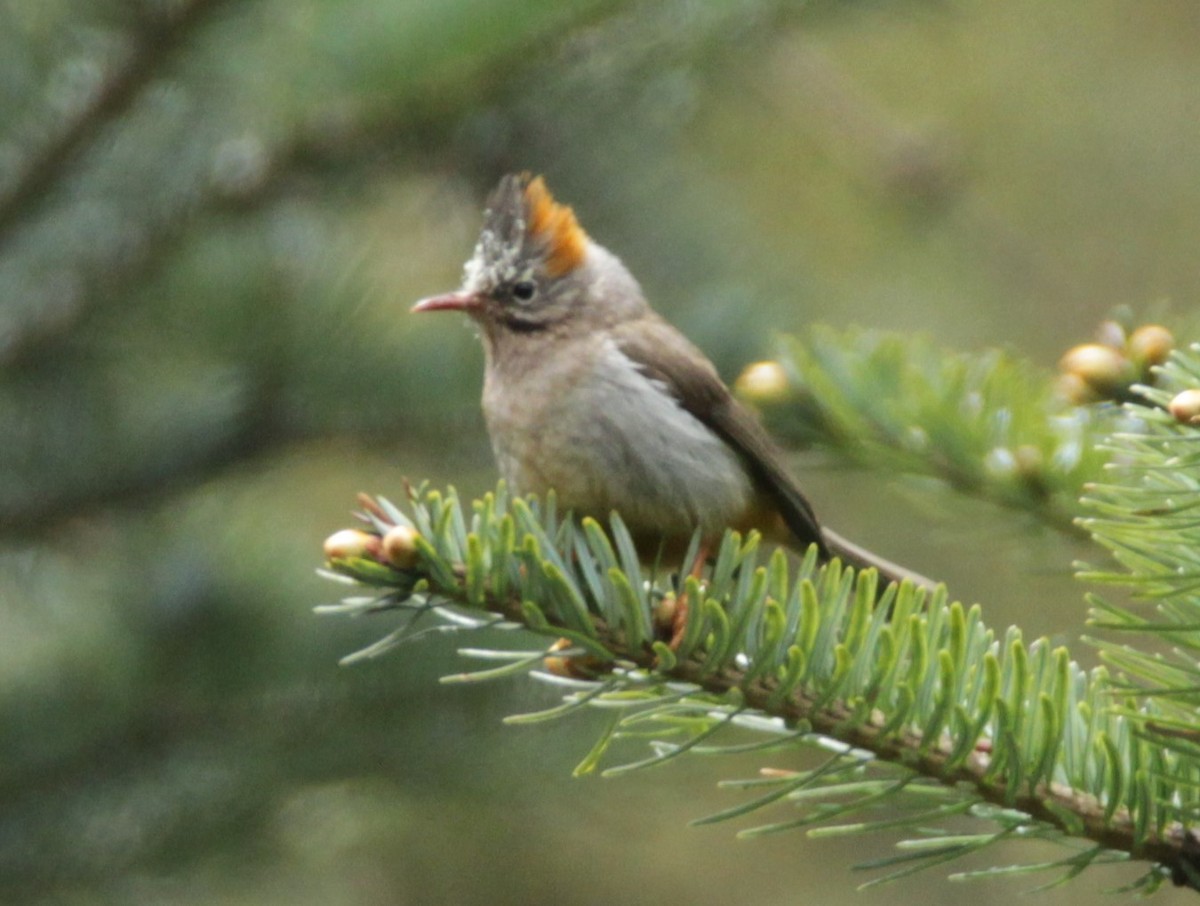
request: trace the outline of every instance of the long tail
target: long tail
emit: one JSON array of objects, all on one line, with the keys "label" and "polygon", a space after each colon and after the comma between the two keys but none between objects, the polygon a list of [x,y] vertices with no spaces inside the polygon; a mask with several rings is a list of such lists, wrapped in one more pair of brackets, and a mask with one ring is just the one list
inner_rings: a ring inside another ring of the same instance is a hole
[{"label": "long tail", "polygon": [[857,570],[872,568],[877,570],[885,585],[889,582],[898,582],[907,579],[916,585],[931,590],[935,589],[936,583],[924,576],[889,561],[849,541],[827,527],[822,527],[821,532],[830,556],[839,558],[843,563]]}]

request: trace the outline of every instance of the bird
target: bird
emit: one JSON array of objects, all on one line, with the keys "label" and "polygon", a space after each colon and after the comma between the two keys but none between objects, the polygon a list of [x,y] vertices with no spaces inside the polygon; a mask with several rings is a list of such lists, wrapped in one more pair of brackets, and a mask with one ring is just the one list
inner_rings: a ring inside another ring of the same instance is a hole
[{"label": "bird", "polygon": [[481,405],[499,472],[516,493],[545,496],[549,491],[578,517],[590,516],[603,522],[618,512],[644,559],[685,548],[698,530],[702,543],[693,574],[727,529],[760,532],[765,539],[803,553],[814,544],[821,562],[836,558],[858,570],[874,568],[886,582],[906,580],[931,588],[931,581],[858,546],[822,525],[757,416],[734,396],[706,355],[650,306],[639,283],[619,258],[585,233],[571,207],[557,202],[542,179],[527,172],[505,175],[488,198],[482,228],[458,290],[422,298],[411,308],[413,312],[452,311],[465,313],[479,329],[486,363]]}]

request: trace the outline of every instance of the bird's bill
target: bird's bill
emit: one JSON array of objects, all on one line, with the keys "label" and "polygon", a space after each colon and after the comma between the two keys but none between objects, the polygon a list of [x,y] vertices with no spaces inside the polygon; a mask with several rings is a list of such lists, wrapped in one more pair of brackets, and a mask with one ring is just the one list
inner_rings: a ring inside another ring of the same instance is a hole
[{"label": "bird's bill", "polygon": [[446,310],[470,312],[478,310],[482,304],[480,296],[474,293],[463,291],[456,291],[422,299],[413,305],[411,311],[417,313],[421,312]]}]

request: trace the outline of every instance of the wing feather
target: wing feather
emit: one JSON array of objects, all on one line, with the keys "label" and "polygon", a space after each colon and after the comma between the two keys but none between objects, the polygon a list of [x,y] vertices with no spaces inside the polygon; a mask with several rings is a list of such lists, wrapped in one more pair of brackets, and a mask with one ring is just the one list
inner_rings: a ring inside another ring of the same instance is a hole
[{"label": "wing feather", "polygon": [[683,408],[707,426],[737,453],[752,477],[758,491],[775,506],[801,548],[816,542],[824,555],[828,553],[821,528],[812,508],[783,463],[782,456],[754,414],[735,399],[706,357],[671,325],[655,314],[614,327],[613,337],[621,351],[649,378],[662,384]]}]

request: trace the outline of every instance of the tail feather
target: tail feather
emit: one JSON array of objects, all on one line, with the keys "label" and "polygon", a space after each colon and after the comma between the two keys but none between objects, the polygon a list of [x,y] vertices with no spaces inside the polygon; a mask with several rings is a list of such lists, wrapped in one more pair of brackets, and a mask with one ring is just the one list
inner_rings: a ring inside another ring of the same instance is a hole
[{"label": "tail feather", "polygon": [[938,584],[920,574],[885,559],[849,541],[827,527],[821,528],[825,545],[830,556],[838,558],[845,564],[857,570],[875,569],[886,582],[900,582],[906,579],[919,587],[932,591]]}]

